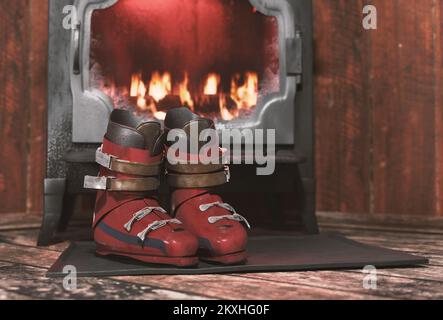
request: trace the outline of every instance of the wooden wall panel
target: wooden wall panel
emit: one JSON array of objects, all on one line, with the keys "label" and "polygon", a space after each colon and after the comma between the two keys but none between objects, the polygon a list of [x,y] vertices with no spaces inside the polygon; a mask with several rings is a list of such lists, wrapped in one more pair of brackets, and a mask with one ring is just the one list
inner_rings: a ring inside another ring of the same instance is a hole
[{"label": "wooden wall panel", "polygon": [[[369,1],[314,0],[315,11],[316,73],[317,149],[318,205],[320,210],[333,211],[425,215],[443,215],[443,150],[442,71],[441,13],[443,1],[427,0],[377,0]],[[365,4],[375,5],[378,11],[378,30],[364,31],[361,22],[363,17],[362,10]],[[335,45],[345,38],[355,50],[343,50]],[[357,162],[344,150],[343,145],[361,156]],[[362,176],[351,163],[361,166]],[[348,79],[349,71],[357,77]],[[361,99],[355,99],[354,92],[361,95]],[[343,130],[349,124],[353,130]],[[362,190],[367,191],[362,198]],[[359,149],[368,151],[358,153]],[[343,183],[350,187],[344,189]]]},{"label": "wooden wall panel", "polygon": [[436,72],[435,68],[434,33],[433,17],[435,9],[433,0],[381,0],[373,1],[379,12],[379,29],[375,32],[371,32],[371,79],[370,83],[373,109],[374,144],[373,182],[374,188],[374,213],[416,214],[431,215],[436,212],[436,197],[435,182],[436,176],[435,129],[435,111],[437,107],[434,93]]},{"label": "wooden wall panel", "polygon": [[27,0],[16,0],[12,1],[0,1],[0,132],[0,212],[26,212],[26,197],[27,185],[26,181],[27,155],[27,138],[28,126],[26,114],[28,109],[28,103],[26,89],[29,85],[29,78],[26,72],[28,61],[28,39],[29,15],[26,9]]},{"label": "wooden wall panel", "polygon": [[435,57],[434,61],[435,65],[435,84],[434,88],[435,96],[435,140],[436,162],[436,168],[435,172],[436,178],[435,182],[436,202],[436,212],[438,216],[443,216],[443,86],[443,47],[442,34],[443,26],[443,0],[440,0],[435,2],[433,22],[434,36],[435,45],[434,46],[434,53]]},{"label": "wooden wall panel", "polygon": [[331,1],[315,0],[314,4],[315,54],[315,70],[314,97],[316,112],[316,124],[317,144],[316,144],[318,191],[317,197],[320,210],[350,212],[368,212],[370,208],[370,187],[368,183],[370,170],[370,111],[367,97],[368,93],[367,80],[365,76],[368,72],[368,39],[361,25],[361,11],[363,7],[363,1],[355,1],[343,0]]},{"label": "wooden wall panel", "polygon": [[43,183],[45,163],[45,138],[46,115],[47,34],[48,4],[46,0],[16,0],[12,1],[0,0],[0,156],[0,212],[10,213],[15,212],[41,213],[43,208]]},{"label": "wooden wall panel", "polygon": [[[317,142],[318,210],[364,213],[443,215],[443,67],[442,16],[443,0],[314,0],[315,54],[315,97]],[[45,155],[46,100],[47,0],[0,0],[0,155],[0,212],[41,212]],[[379,27],[377,31],[364,31],[361,24],[363,6],[370,3],[377,6]]]},{"label": "wooden wall panel", "polygon": [[41,213],[43,208],[43,180],[45,176],[46,160],[46,129],[47,115],[46,111],[47,107],[47,67],[48,45],[48,1],[44,0],[29,0],[29,5],[31,25],[30,36],[29,68],[30,84],[28,117],[29,127],[28,146],[27,195],[27,212],[35,214]]}]

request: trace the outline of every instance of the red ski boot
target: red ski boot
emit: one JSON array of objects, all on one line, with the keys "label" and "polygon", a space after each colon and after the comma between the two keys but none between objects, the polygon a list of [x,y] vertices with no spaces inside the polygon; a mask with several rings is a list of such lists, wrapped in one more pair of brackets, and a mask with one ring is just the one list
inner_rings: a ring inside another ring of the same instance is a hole
[{"label": "red ski boot", "polygon": [[[167,172],[168,184],[174,189],[171,200],[173,213],[182,222],[186,229],[198,237],[199,247],[199,256],[201,260],[223,264],[236,264],[246,261],[245,249],[247,242],[247,233],[244,226],[250,227],[245,218],[237,213],[233,207],[223,201],[221,197],[213,193],[213,187],[219,186],[229,182],[229,168],[224,165],[224,161],[219,161],[219,164],[207,164],[199,163],[200,159],[197,153],[189,151],[185,154],[179,154],[179,150],[173,148],[174,143],[167,142],[166,148],[172,147],[168,153]],[[188,146],[192,144],[191,139],[199,139],[189,134],[194,131],[191,127],[197,128],[198,134],[205,129],[214,128],[213,122],[209,120],[200,118],[185,107],[168,111],[165,123],[167,133],[173,129],[183,129],[182,133],[188,141]],[[222,159],[222,152],[215,140],[217,153],[216,157]],[[199,150],[204,143],[200,142]],[[190,159],[196,160],[191,164]],[[186,150],[191,150],[190,146]],[[175,162],[180,159],[180,163]]]},{"label": "red ski boot", "polygon": [[199,263],[196,254],[198,247],[198,241],[194,235],[187,231],[179,220],[171,218],[159,204],[155,197],[159,184],[159,175],[162,171],[163,163],[163,142],[160,124],[155,122],[143,122],[128,111],[116,110],[111,114],[110,122],[102,146],[97,150],[96,161],[102,166],[98,177],[85,176],[85,188],[98,190],[93,224],[94,230],[94,237],[99,255],[112,255],[123,256],[149,263],[166,264],[180,266],[191,266]]}]

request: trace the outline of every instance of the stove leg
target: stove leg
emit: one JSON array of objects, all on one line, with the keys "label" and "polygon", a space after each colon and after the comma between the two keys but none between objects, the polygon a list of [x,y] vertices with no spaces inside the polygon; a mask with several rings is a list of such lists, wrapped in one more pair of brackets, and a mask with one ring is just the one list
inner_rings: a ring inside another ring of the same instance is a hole
[{"label": "stove leg", "polygon": [[315,183],[315,179],[303,178],[301,175],[299,169],[297,180],[297,191],[298,199],[297,204],[301,217],[301,221],[303,225],[306,232],[310,234],[318,234],[319,230],[316,215]]},{"label": "stove leg", "polygon": [[304,191],[304,198],[305,198],[301,213],[301,218],[306,230],[310,234],[318,234],[319,232],[316,214],[316,210],[315,187],[315,180],[311,179],[304,179],[302,180]]},{"label": "stove leg", "polygon": [[42,225],[39,236],[37,246],[45,246],[49,245],[54,242],[54,237],[59,227],[62,216],[63,210],[63,206],[64,198],[66,190],[66,179],[45,179],[45,184],[44,207],[44,216],[42,221]]},{"label": "stove leg", "polygon": [[57,231],[62,232],[66,231],[72,218],[74,214],[76,196],[67,192],[66,192],[63,199],[63,204],[62,213],[59,224],[57,230]]}]

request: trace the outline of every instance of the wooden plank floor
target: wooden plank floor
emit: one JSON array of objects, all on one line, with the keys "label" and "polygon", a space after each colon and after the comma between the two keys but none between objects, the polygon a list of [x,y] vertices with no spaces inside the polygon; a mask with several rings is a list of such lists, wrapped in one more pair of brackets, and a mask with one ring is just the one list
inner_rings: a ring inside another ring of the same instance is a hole
[{"label": "wooden plank floor", "polygon": [[2,216],[0,220],[0,299],[242,299],[443,299],[443,220],[425,221],[411,218],[391,221],[385,218],[378,221],[369,221],[358,216],[320,213],[319,218],[323,231],[338,231],[351,238],[364,243],[384,246],[428,257],[431,265],[415,268],[403,268],[378,270],[377,290],[365,290],[362,285],[364,275],[360,270],[344,271],[290,272],[191,276],[154,276],[83,278],[78,279],[78,289],[70,292],[63,289],[62,279],[49,279],[45,277],[46,271],[69,243],[63,243],[46,248],[35,247],[39,223],[39,217],[22,217],[18,215]]}]

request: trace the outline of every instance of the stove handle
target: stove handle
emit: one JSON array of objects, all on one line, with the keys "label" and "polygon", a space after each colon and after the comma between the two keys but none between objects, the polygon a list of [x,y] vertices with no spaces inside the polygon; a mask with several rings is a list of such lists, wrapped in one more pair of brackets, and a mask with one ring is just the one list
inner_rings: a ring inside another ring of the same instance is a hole
[{"label": "stove handle", "polygon": [[80,66],[80,34],[81,24],[77,23],[74,30],[74,39],[73,43],[74,47],[73,68],[73,70],[74,74],[78,75],[81,73]]},{"label": "stove handle", "polygon": [[296,31],[295,37],[286,39],[286,60],[287,74],[290,76],[294,76],[297,78],[297,82],[301,84],[301,79],[303,72],[303,37],[301,31]]}]

